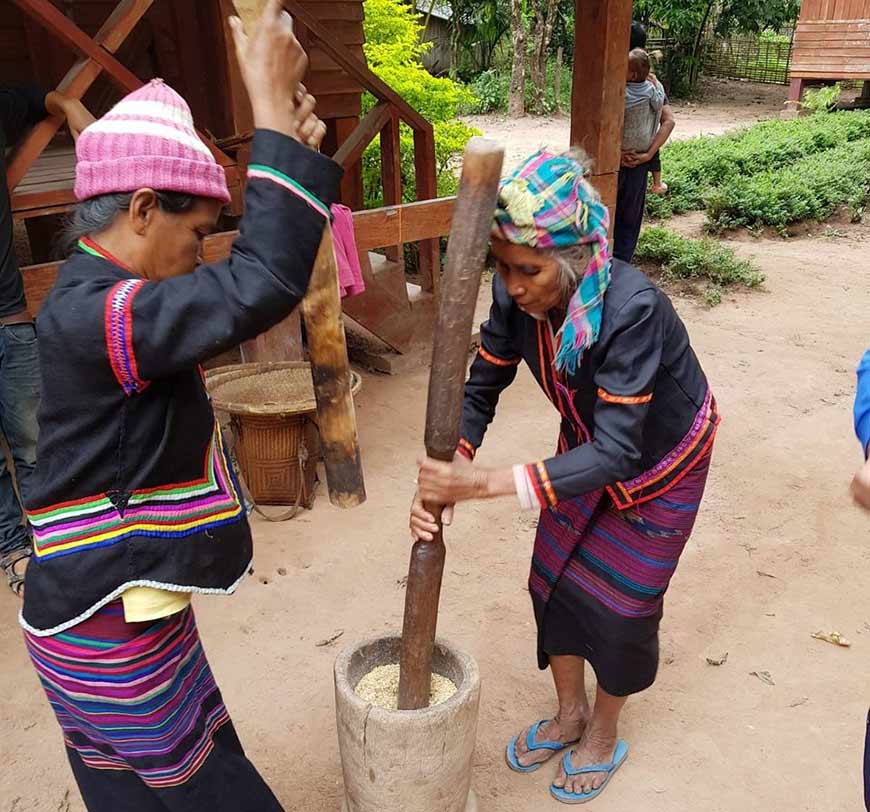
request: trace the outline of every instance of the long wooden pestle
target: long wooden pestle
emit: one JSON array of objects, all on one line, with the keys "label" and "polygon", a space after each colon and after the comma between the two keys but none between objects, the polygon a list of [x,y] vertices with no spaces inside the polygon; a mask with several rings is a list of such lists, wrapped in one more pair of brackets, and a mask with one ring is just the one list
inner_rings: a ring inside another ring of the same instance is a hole
[{"label": "long wooden pestle", "polygon": [[[466,147],[452,225],[449,237],[445,274],[442,282],[440,307],[435,332],[426,419],[425,442],[427,454],[433,459],[452,461],[458,444],[462,403],[472,325],[493,220],[504,153],[501,145],[483,138],[473,138]],[[418,541],[412,547],[407,584],[402,642],[398,707],[403,710],[425,708],[429,703],[432,659],[445,554],[441,516],[444,506],[427,504],[426,508],[435,516],[439,528],[433,541]]]}]

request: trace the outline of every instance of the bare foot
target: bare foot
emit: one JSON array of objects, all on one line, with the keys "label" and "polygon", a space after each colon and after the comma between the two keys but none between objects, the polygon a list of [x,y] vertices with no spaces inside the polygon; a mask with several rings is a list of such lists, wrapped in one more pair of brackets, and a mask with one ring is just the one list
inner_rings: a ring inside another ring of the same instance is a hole
[{"label": "bare foot", "polygon": [[[606,737],[589,730],[580,743],[571,751],[570,762],[575,769],[596,764],[608,764],[612,761],[616,744],[616,735]],[[587,793],[599,788],[605,781],[607,777],[607,772],[586,773],[570,777],[565,774],[561,759],[557,776],[553,783],[557,787],[562,788],[567,792],[577,794]]]},{"label": "bare foot", "polygon": [[669,188],[666,183],[663,182],[658,184],[653,184],[650,188],[650,193],[659,195],[663,195],[667,193]]},{"label": "bare foot", "polygon": [[[541,725],[535,738],[536,743],[544,741],[554,741],[568,744],[578,740],[581,736],[588,721],[588,714],[578,719],[572,720],[566,720],[553,719]],[[545,749],[535,750],[530,752],[527,746],[527,738],[531,725],[518,736],[516,746],[517,761],[521,766],[526,767],[546,761],[555,755],[553,750]]]}]

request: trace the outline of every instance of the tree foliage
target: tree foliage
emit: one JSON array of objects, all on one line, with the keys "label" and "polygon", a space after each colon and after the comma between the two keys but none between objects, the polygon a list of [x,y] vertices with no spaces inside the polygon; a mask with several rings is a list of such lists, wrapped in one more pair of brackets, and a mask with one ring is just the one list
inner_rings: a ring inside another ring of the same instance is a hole
[{"label": "tree foliage", "polygon": [[448,0],[452,13],[451,26],[451,39],[454,56],[453,72],[467,82],[480,74],[492,68],[497,48],[510,29],[510,4],[504,0]]},{"label": "tree foliage", "polygon": [[718,37],[742,33],[759,33],[766,30],[777,31],[796,22],[801,0],[635,0],[634,7],[635,18],[660,33],[673,44],[665,53],[664,62],[660,70],[672,94],[679,95],[691,92],[699,78],[702,47],[706,35],[713,31]]},{"label": "tree foliage", "polygon": [[[435,78],[423,67],[422,57],[431,45],[422,43],[422,23],[412,6],[400,0],[365,0],[365,54],[370,68],[411,106],[434,125],[439,194],[452,194],[456,186],[453,165],[471,136],[478,132],[457,119],[458,108],[473,106],[476,100],[469,89],[447,78]],[[363,180],[365,204],[370,207],[383,203],[380,175],[380,152],[376,139],[365,152],[363,160]],[[404,123],[401,128],[401,161],[403,190],[406,200],[413,200],[414,193],[413,133]],[[362,111],[367,112],[376,104],[373,96],[365,93]]]}]

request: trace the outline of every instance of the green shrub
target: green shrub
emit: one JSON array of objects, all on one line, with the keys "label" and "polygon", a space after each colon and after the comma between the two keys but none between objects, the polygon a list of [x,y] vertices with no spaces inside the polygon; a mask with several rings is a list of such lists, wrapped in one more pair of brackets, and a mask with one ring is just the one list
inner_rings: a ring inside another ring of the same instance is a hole
[{"label": "green shrub", "polygon": [[[455,165],[470,137],[480,133],[456,118],[459,109],[476,105],[476,99],[468,88],[449,79],[433,77],[422,65],[422,56],[431,45],[420,43],[421,21],[410,5],[399,0],[365,0],[365,52],[369,68],[434,125],[438,195],[452,194],[456,191]],[[363,186],[365,207],[383,205],[379,142],[376,138],[363,155]],[[415,199],[413,131],[403,123],[400,134],[400,142],[403,195],[406,202]],[[373,96],[365,94],[363,98],[363,113],[367,112],[377,103]]]},{"label": "green shrub", "polygon": [[471,89],[477,100],[477,104],[470,108],[468,111],[481,114],[506,110],[508,105],[509,79],[508,74],[492,69],[480,74],[473,82]]},{"label": "green shrub", "polygon": [[838,101],[843,90],[842,85],[838,82],[833,85],[807,90],[804,94],[800,105],[805,109],[814,114],[830,112],[834,108]]},{"label": "green shrub", "polygon": [[[508,53],[499,55],[496,67],[481,73],[471,82],[470,88],[477,101],[474,106],[461,108],[462,114],[506,113],[508,108],[511,66]],[[555,58],[550,58],[547,65],[547,73],[541,113],[545,115],[553,114],[557,106],[555,87]],[[558,105],[563,113],[571,110],[572,66],[564,62],[562,69],[561,82],[561,95]],[[525,88],[525,98],[526,110],[531,110],[533,102],[533,87],[527,74]]]},{"label": "green shrub", "polygon": [[771,120],[733,133],[715,137],[705,136],[673,142],[665,147],[662,152],[663,172],[670,189],[667,196],[647,196],[647,215],[654,219],[663,219],[675,214],[702,209],[718,188],[735,181],[746,181],[752,176],[790,166],[812,155],[823,154],[832,149],[870,138],[870,111],[832,113],[824,116],[811,116],[787,121]]},{"label": "green shrub", "polygon": [[708,224],[712,230],[742,227],[773,226],[783,231],[788,224],[805,220],[824,220],[841,205],[849,205],[854,217],[859,216],[868,197],[868,179],[870,175],[870,137],[829,150],[810,155],[787,166],[749,176],[733,177],[709,193],[706,202]]},{"label": "green shrub", "polygon": [[664,279],[700,280],[711,283],[704,292],[704,297],[710,307],[721,302],[721,288],[736,284],[751,288],[763,284],[764,276],[752,262],[738,259],[733,250],[710,238],[698,240],[684,237],[661,226],[644,228],[640,236],[635,254],[636,262],[654,264],[660,268]]}]

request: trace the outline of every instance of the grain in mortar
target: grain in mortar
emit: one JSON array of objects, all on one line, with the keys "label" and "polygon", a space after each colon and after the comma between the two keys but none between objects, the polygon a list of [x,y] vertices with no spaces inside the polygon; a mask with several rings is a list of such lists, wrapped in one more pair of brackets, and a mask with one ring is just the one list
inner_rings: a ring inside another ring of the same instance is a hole
[{"label": "grain in mortar", "polygon": [[[400,665],[397,663],[379,666],[363,676],[357,685],[355,691],[360,698],[376,706],[389,710],[398,710],[398,694]],[[430,698],[429,706],[438,704],[447,700],[458,690],[455,685],[450,679],[434,672],[431,679]]]}]

